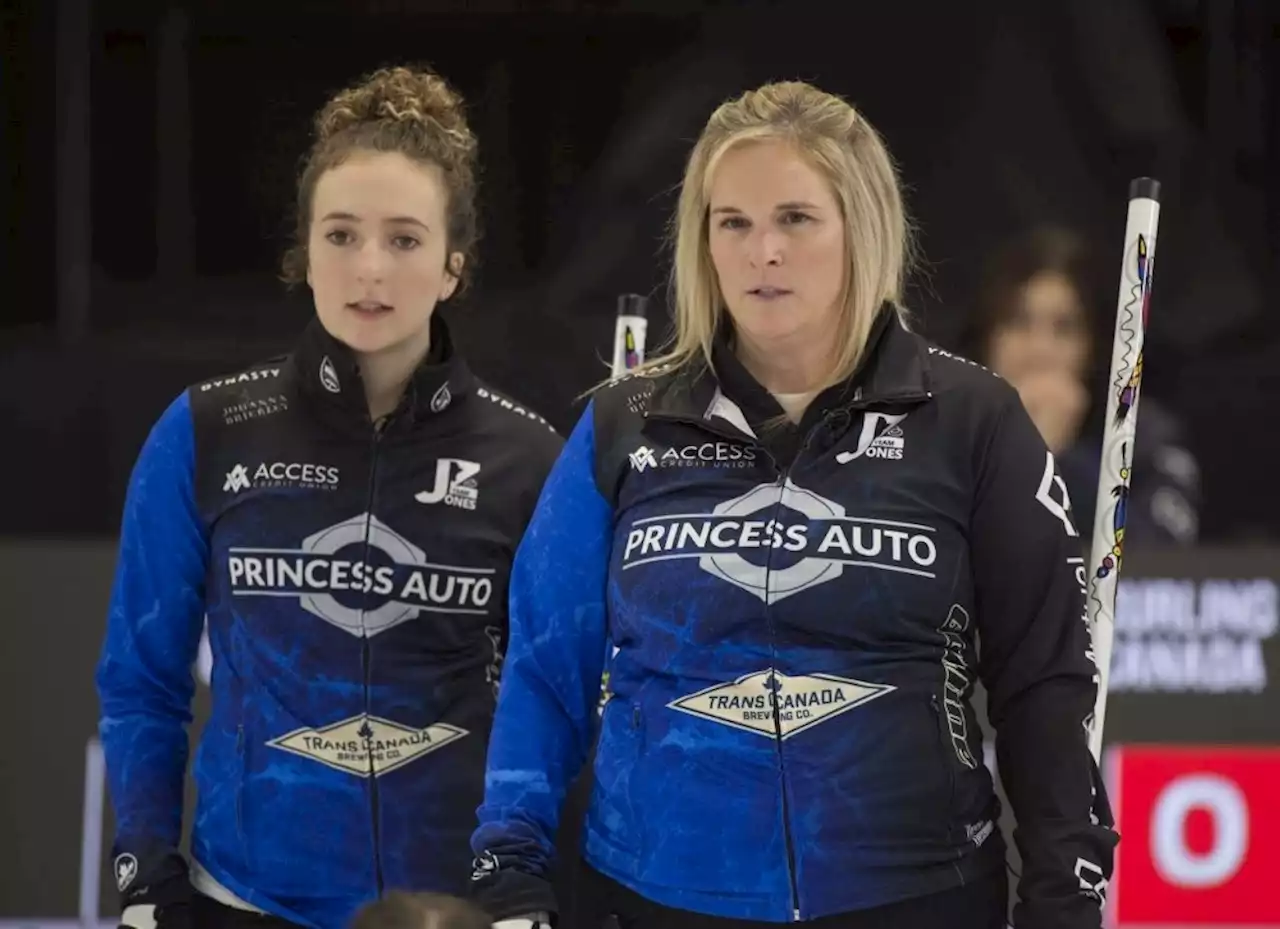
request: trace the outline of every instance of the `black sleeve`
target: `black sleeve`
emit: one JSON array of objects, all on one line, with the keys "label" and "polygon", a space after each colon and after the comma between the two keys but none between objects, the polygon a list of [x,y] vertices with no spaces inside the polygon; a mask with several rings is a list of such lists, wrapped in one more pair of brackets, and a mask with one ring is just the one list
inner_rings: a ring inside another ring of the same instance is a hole
[{"label": "black sleeve", "polygon": [[1101,909],[1118,839],[1102,781],[1088,745],[1086,725],[1096,703],[1097,673],[1085,611],[1085,546],[1071,520],[1068,497],[1054,460],[1020,402],[1010,389],[979,467],[970,539],[979,643],[979,671],[988,694],[988,715],[995,730],[998,769],[1017,822],[1014,837],[1022,859],[1018,906],[1014,910],[1015,929],[1084,929],[1101,926]]}]

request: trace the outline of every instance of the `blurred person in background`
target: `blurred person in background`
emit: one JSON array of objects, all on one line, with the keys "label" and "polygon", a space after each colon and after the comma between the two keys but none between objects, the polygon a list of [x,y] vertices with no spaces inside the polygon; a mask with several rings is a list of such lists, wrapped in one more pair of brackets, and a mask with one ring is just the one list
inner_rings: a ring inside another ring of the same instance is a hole
[{"label": "blurred person in background", "polygon": [[[96,679],[101,703],[100,729],[116,823],[112,855],[126,927],[168,929],[282,926],[345,927],[358,908],[393,887],[455,894],[466,889],[468,842],[482,791],[484,761],[507,627],[507,584],[511,560],[561,440],[541,417],[479,382],[456,351],[439,309],[472,273],[476,236],[476,143],[455,90],[429,69],[393,68],[378,71],[330,99],[315,118],[316,136],[298,183],[296,242],[284,260],[284,279],[311,289],[316,313],[290,354],[188,388],[162,413],[137,457],[124,506],[117,571]],[[198,797],[189,863],[180,852],[193,664],[207,614],[212,708],[193,768]]]},{"label": "blurred person in background", "polygon": [[376,901],[367,904],[359,910],[347,929],[491,929],[490,919],[484,911],[463,898],[442,894],[393,891]]},{"label": "blurred person in background", "polygon": [[[1057,462],[1069,494],[1078,529],[1087,540],[1093,527],[1113,333],[1115,293],[1108,295],[1105,276],[1100,276],[1094,252],[1083,238],[1064,228],[1044,225],[1006,244],[993,255],[985,272],[964,351],[1013,384]],[[1141,396],[1126,518],[1125,544],[1145,548],[1195,545],[1198,537],[1200,494],[1199,470],[1195,457],[1186,446],[1178,417],[1145,392]]]},{"label": "blurred person in background", "polygon": [[877,130],[845,100],[803,83],[769,84],[718,105],[689,156],[674,223],[675,344],[634,372],[595,391],[550,476],[513,567],[511,633],[474,844],[474,897],[505,927],[546,925],[558,908],[550,880],[563,801],[594,740],[602,665],[610,672],[582,841],[584,897],[626,929],[754,929],[787,922],[827,929],[1004,929],[1007,910],[1006,849],[971,695],[979,678],[985,684],[1003,780],[1016,815],[1022,867],[1013,922],[1021,929],[1098,929],[1117,836],[1085,727],[1097,694],[1073,531],[1060,500],[1044,498],[1054,461],[1012,387],[979,366],[939,349],[911,331],[901,297],[912,249],[896,168]]}]

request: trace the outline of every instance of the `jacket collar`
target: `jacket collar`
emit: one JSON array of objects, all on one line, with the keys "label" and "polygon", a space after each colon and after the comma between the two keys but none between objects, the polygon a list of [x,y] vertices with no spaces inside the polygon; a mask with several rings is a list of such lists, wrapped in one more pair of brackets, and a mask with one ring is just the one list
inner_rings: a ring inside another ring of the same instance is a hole
[{"label": "jacket collar", "polygon": [[[292,356],[300,392],[325,417],[349,428],[355,428],[367,433],[372,427],[356,354],[349,346],[333,337],[314,316],[305,329]],[[456,350],[448,327],[438,310],[431,317],[431,347],[428,354],[414,371],[400,404],[384,425],[384,432],[402,432],[449,413],[472,391],[474,380],[468,367]]]},{"label": "jacket collar", "polygon": [[[932,377],[923,340],[906,328],[893,307],[887,304],[880,311],[869,335],[868,349],[860,366],[848,379],[821,392],[810,405],[801,426],[836,411],[891,404],[922,402],[932,396]],[[658,415],[703,419],[736,405],[753,430],[784,412],[775,399],[742,365],[731,347],[729,327],[722,324],[713,343],[711,367],[703,364],[664,377],[655,390],[650,409]]]}]

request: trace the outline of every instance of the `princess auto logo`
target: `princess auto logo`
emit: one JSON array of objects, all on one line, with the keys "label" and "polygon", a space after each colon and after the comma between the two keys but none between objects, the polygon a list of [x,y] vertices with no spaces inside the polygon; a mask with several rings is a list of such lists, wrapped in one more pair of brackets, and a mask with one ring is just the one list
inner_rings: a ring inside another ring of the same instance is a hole
[{"label": "princess auto logo", "polygon": [[228,549],[227,572],[232,595],[295,598],[303,609],[355,636],[372,636],[428,612],[486,616],[493,606],[495,569],[428,563],[424,552],[372,515],[363,514],[305,537],[297,550],[237,547]]},{"label": "princess auto logo", "polygon": [[659,562],[697,558],[699,568],[771,604],[840,576],[847,567],[897,572],[933,579],[937,552],[933,526],[846,515],[844,507],[787,479],[783,486],[773,483],[759,485],[737,498],[723,502],[707,514],[686,513],[637,519],[629,530],[621,558],[624,571]]}]

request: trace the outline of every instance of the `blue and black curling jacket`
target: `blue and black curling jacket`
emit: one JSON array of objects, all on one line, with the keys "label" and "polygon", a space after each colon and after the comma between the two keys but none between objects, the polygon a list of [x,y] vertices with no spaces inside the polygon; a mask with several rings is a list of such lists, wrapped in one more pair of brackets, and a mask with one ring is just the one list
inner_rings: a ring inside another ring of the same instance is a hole
[{"label": "blue and black curling jacket", "polygon": [[1057,467],[1012,388],[989,371],[922,340],[885,308],[860,372],[817,397],[796,428],[720,341],[709,365],[621,380],[595,394],[548,480],[513,568],[511,638],[488,761],[485,799],[473,843],[475,895],[500,916],[555,908],[549,887],[560,808],[571,781],[592,749],[600,673],[609,675],[582,844],[585,863],[656,903],[717,916],[781,922],[802,921],[942,891],[1006,867],[998,806],[971,697],[981,681],[997,736],[998,768],[1015,812],[1022,865],[1018,929],[1098,926],[1117,835],[1085,732],[1098,685],[1085,611],[1085,553]]},{"label": "blue and black curling jacket", "polygon": [[[482,384],[453,351],[443,322],[436,318],[431,358],[417,370],[399,408],[379,424],[370,420],[355,357],[314,322],[289,356],[193,386],[178,396],[156,423],[135,464],[123,515],[118,566],[97,677],[101,703],[100,730],[117,825],[113,856],[124,902],[175,903],[190,879],[203,891],[317,929],[344,927],[355,909],[390,887],[464,893],[498,675],[506,641],[509,567],[543,481],[563,442],[540,417]],[[179,853],[194,661],[205,621],[211,650],[211,716],[201,732],[193,771],[198,794],[189,862]]]}]

